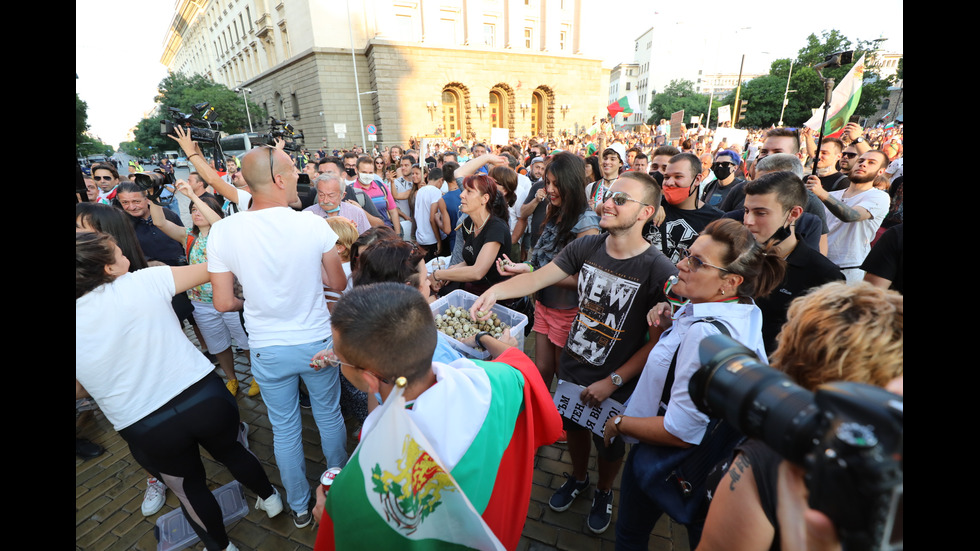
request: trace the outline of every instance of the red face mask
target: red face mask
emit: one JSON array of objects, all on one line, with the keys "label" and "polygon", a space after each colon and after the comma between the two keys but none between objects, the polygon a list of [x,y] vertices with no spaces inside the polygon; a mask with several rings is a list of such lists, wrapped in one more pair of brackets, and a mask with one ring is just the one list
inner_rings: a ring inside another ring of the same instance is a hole
[{"label": "red face mask", "polygon": [[663,195],[667,202],[672,205],[677,205],[684,202],[692,193],[692,190],[696,189],[696,186],[686,187],[671,187],[663,186]]}]

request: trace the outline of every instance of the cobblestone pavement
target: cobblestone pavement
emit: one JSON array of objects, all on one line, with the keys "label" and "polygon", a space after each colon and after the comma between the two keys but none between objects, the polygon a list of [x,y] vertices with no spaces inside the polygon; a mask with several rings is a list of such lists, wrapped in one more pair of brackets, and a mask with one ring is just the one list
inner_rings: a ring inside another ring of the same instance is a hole
[{"label": "cobblestone pavement", "polygon": [[[138,550],[149,551],[158,548],[153,530],[156,519],[179,506],[176,496],[168,490],[166,504],[160,512],[150,517],[142,516],[141,507],[147,475],[132,457],[126,444],[100,411],[84,412],[77,420],[76,434],[106,447],[106,452],[97,458],[86,460],[76,458],[76,549],[90,551]],[[601,536],[593,535],[585,525],[591,502],[591,491],[581,497],[564,513],[556,513],[546,505],[551,495],[564,481],[563,473],[572,471],[569,455],[563,444],[540,447],[535,460],[534,485],[519,550],[612,550],[614,546],[614,524]],[[230,537],[242,551],[258,550],[281,551],[308,550],[313,548],[316,534],[315,525],[302,529],[295,528],[288,514],[282,514],[272,519],[254,508],[255,495],[246,489],[246,497],[251,507],[247,516],[227,526]],[[261,396],[248,397],[247,392],[251,379],[246,356],[236,354],[236,367],[241,383],[237,399],[242,419],[250,425],[249,441],[251,449],[264,466],[273,483],[281,490],[282,486],[274,460],[271,428]],[[685,529],[665,517],[657,524],[648,549],[659,551],[689,551]],[[308,473],[312,484],[325,467],[313,418],[307,410],[303,410],[303,429]],[[233,480],[231,474],[202,450],[202,458],[213,490]],[[527,338],[525,350],[533,359],[534,336]],[[619,481],[617,477],[614,503],[618,503]],[[357,442],[351,437],[349,447],[352,451]],[[594,450],[590,468],[595,474]],[[617,517],[617,507],[613,506],[613,524]],[[190,549],[205,549],[198,542]],[[187,329],[191,341],[197,342],[192,332]]]}]

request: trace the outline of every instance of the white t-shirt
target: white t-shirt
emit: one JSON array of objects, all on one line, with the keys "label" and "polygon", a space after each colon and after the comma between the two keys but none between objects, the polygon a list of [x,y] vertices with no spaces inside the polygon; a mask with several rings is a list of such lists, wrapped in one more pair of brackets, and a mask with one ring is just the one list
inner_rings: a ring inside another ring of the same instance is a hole
[{"label": "white t-shirt", "polygon": [[515,205],[509,207],[510,215],[510,228],[513,233],[513,231],[519,218],[520,208],[524,203],[532,185],[530,179],[526,176],[518,173],[518,183],[515,191],[516,195]]},{"label": "white t-shirt", "polygon": [[209,273],[233,272],[242,284],[245,301],[244,316],[251,349],[275,345],[286,346],[309,343],[330,336],[329,316],[324,297],[321,275],[322,255],[333,249],[338,237],[324,219],[310,212],[297,212],[288,207],[272,207],[225,218],[213,225],[208,238]]},{"label": "white t-shirt", "polygon": [[173,275],[169,266],[147,268],[123,275],[112,282],[99,287],[76,300],[76,378],[95,400],[117,431],[127,427],[150,414],[213,371],[214,367],[188,339],[181,329],[171,304],[175,291]]},{"label": "white t-shirt", "polygon": [[430,219],[431,205],[437,203],[442,196],[441,190],[431,185],[424,185],[416,192],[415,201],[416,240],[421,245],[432,245],[437,243],[441,239],[433,234]]},{"label": "white t-shirt", "polygon": [[[412,182],[404,178],[398,177],[393,182],[394,192],[403,193],[407,191],[411,191],[413,185]],[[397,207],[402,210],[405,214],[410,214],[410,208],[408,199],[396,199],[395,202]]]},{"label": "white t-shirt", "polygon": [[238,189],[238,197],[236,202],[234,202],[234,207],[232,206],[233,202],[226,199],[222,207],[225,217],[229,216],[238,212],[247,211],[249,208],[250,202],[252,197],[250,193],[241,189]]},{"label": "white t-shirt", "polygon": [[870,244],[888,211],[890,200],[887,192],[873,188],[851,197],[842,198],[846,190],[833,191],[829,194],[851,208],[863,207],[872,215],[871,219],[854,222],[843,222],[827,209],[826,216],[828,228],[828,258],[842,269],[860,267],[871,248]]}]

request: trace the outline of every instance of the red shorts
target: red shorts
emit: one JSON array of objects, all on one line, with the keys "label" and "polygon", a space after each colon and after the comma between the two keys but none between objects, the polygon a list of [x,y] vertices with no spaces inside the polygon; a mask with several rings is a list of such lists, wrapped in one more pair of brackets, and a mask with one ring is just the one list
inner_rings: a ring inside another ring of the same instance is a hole
[{"label": "red shorts", "polygon": [[571,325],[578,313],[578,307],[574,307],[570,309],[555,309],[544,306],[540,301],[536,301],[535,305],[533,331],[547,336],[554,345],[560,348],[565,346]]}]

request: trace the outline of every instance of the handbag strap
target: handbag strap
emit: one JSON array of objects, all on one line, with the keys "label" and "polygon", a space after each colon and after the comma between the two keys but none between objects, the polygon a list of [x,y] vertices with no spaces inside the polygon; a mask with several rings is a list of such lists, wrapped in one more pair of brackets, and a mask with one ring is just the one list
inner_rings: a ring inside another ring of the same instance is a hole
[{"label": "handbag strap", "polygon": [[[679,344],[671,361],[661,397],[661,404],[665,406],[669,403],[670,396],[674,380],[676,365],[680,346]],[[720,321],[712,317],[707,317],[694,321],[693,323],[707,322],[713,325],[723,334],[730,337],[731,335],[727,327]]]}]

